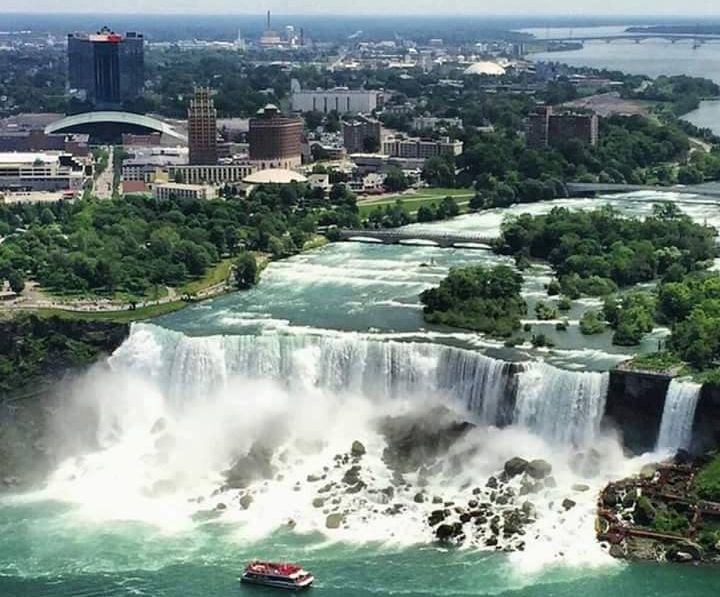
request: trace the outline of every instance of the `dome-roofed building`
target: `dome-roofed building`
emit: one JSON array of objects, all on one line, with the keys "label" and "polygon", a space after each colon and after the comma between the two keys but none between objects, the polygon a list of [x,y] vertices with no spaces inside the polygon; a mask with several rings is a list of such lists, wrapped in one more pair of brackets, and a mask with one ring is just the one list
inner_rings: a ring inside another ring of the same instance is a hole
[{"label": "dome-roofed building", "polygon": [[479,61],[468,66],[464,71],[463,75],[478,75],[499,76],[504,75],[506,71],[505,68],[494,62],[486,61]]},{"label": "dome-roofed building", "polygon": [[294,171],[280,168],[272,168],[258,171],[246,177],[243,182],[250,185],[271,184],[289,184],[293,182],[307,182],[307,178],[303,175]]}]

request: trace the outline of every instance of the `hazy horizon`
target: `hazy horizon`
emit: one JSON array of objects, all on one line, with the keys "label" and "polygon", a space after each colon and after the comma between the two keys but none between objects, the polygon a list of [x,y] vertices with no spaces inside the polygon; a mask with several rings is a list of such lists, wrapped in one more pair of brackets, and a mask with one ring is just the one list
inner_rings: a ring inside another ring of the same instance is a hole
[{"label": "hazy horizon", "polygon": [[[669,17],[680,18],[703,17],[720,17],[720,10],[715,2],[707,0],[658,0],[650,6],[645,0],[627,0],[612,2],[601,0],[548,0],[537,6],[527,0],[489,0],[479,9],[473,0],[447,0],[439,9],[436,0],[396,0],[391,3],[374,0],[367,0],[362,11],[354,4],[347,9],[339,6],[334,0],[267,0],[248,9],[238,7],[228,0],[207,0],[199,5],[193,0],[127,0],[120,6],[105,6],[102,14],[174,14],[212,15],[223,14],[249,16],[262,14],[267,10],[286,15],[307,14],[333,16],[401,15],[408,16],[456,16],[465,15],[495,17],[539,16],[571,18],[646,17]],[[35,0],[30,7],[26,0],[5,0],[0,7],[0,13],[37,14],[85,14],[99,12],[96,0],[67,0],[61,3],[56,0]]]}]

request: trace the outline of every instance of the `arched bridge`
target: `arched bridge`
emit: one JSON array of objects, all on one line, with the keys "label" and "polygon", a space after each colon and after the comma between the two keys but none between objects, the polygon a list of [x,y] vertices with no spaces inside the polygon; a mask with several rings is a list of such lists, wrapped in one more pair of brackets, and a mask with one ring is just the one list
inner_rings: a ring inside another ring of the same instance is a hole
[{"label": "arched bridge", "polygon": [[119,129],[152,131],[161,133],[182,142],[187,142],[187,138],[169,124],[158,119],[145,115],[120,111],[93,111],[67,116],[46,126],[45,133],[80,132],[87,132],[95,128],[106,126],[112,126]]},{"label": "arched bridge", "polygon": [[336,238],[341,241],[375,242],[386,244],[426,244],[430,243],[436,246],[444,248],[450,248],[461,245],[465,248],[484,248],[497,240],[496,238],[471,234],[446,234],[438,232],[421,232],[398,228],[396,229],[346,229],[338,230]]}]

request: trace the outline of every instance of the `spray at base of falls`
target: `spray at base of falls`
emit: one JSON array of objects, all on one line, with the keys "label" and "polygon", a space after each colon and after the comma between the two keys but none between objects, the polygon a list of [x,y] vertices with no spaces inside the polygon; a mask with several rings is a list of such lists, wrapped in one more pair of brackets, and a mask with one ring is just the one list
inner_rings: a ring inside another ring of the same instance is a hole
[{"label": "spray at base of falls", "polygon": [[665,401],[657,443],[656,450],[666,452],[689,448],[692,440],[692,434],[696,409],[702,388],[701,384],[674,378],[670,382],[666,395]]},{"label": "spray at base of falls", "polygon": [[[242,538],[262,537],[291,523],[296,532],[321,532],[346,541],[386,541],[410,544],[434,541],[427,517],[440,503],[495,499],[486,483],[511,457],[542,458],[552,463],[554,484],[536,488],[523,497],[520,479],[506,485],[512,491],[507,503],[492,506],[501,514],[530,500],[538,515],[523,538],[522,565],[532,569],[550,561],[607,562],[592,533],[597,490],[608,480],[628,473],[635,464],[624,457],[616,438],[597,434],[608,375],[567,372],[537,363],[512,365],[471,352],[432,344],[371,341],[354,334],[318,337],[273,335],[193,338],[152,325],[135,325],[129,338],[109,360],[109,370],[99,367],[73,388],[77,408],[97,412],[97,450],[64,461],[40,496],[76,503],[78,515],[91,520],[146,520],[170,529],[196,523],[199,516],[237,523]],[[434,424],[439,404],[457,411],[456,420],[471,419],[476,425],[439,457],[399,476],[387,463],[388,439],[381,430],[388,417],[416,417]],[[266,471],[233,488],[225,485],[225,472],[240,460],[267,448]],[[367,451],[358,462],[360,483],[348,483],[348,452],[354,439],[362,442]],[[563,409],[560,425],[551,424],[550,410],[539,408],[543,396],[556,409]],[[328,530],[326,518],[334,512],[342,517],[338,528]],[[467,547],[486,548],[481,535],[468,537]],[[518,539],[500,536],[500,546],[519,547]],[[568,510],[561,503],[569,496],[576,505]]]}]

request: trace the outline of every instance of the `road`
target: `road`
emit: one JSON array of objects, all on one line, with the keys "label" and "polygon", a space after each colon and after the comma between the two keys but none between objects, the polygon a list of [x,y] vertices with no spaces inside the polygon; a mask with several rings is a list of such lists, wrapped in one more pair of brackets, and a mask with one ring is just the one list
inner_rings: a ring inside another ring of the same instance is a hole
[{"label": "road", "polygon": [[112,197],[112,191],[114,174],[113,163],[113,146],[108,146],[105,148],[109,151],[107,168],[100,174],[94,182],[93,192],[99,198],[104,199],[108,199]]}]

